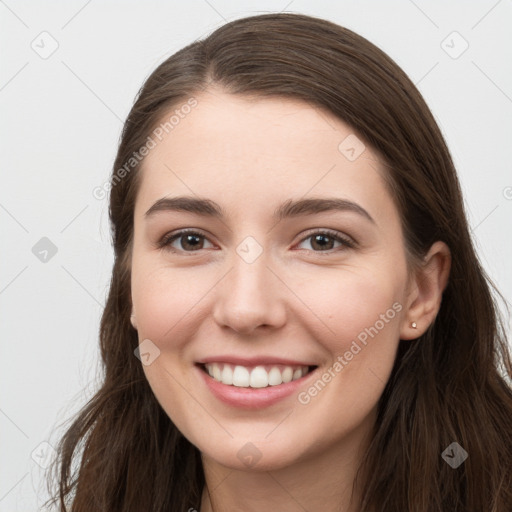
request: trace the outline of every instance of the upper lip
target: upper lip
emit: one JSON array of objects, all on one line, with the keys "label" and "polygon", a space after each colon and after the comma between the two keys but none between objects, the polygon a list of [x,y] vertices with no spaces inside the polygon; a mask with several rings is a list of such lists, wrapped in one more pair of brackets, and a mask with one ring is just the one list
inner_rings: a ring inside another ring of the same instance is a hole
[{"label": "upper lip", "polygon": [[230,355],[220,355],[218,356],[205,357],[197,361],[197,364],[220,363],[226,363],[230,364],[250,367],[254,366],[278,364],[289,366],[316,366],[314,363],[306,361],[301,361],[278,357],[265,356],[246,358],[248,357],[241,357]]}]

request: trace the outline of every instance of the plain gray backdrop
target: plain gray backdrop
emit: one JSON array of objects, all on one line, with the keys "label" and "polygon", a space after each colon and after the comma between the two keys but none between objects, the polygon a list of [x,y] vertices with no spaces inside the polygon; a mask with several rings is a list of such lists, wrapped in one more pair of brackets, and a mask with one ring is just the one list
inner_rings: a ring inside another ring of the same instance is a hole
[{"label": "plain gray backdrop", "polygon": [[0,310],[2,325],[0,387],[0,512],[35,511],[46,497],[43,476],[60,432],[57,427],[80,407],[96,388],[99,320],[107,293],[113,259],[109,233],[107,199],[97,200],[92,191],[109,179],[122,124],[143,81],[161,62],[182,47],[234,19],[260,13],[286,10],[325,18],[357,32],[384,50],[402,67],[423,94],[443,132],[459,172],[473,234],[484,267],[510,303],[512,296],[512,248],[511,233],[512,203],[511,143],[512,139],[512,1],[395,1],[249,1],[207,0],[145,2],[82,0],[55,2],[0,0],[1,69],[0,73],[1,143],[0,221],[2,237],[2,263],[0,267]]}]

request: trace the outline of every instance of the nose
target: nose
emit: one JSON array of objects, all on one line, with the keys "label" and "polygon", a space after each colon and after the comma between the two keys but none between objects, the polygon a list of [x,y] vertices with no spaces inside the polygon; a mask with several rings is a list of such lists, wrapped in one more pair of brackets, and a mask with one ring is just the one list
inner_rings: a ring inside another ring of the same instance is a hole
[{"label": "nose", "polygon": [[218,325],[222,327],[229,327],[238,333],[249,334],[258,329],[275,329],[281,327],[286,321],[285,294],[286,286],[273,269],[269,268],[267,260],[263,254],[254,262],[248,263],[235,254],[233,260],[233,265],[216,288],[215,302],[213,316]]}]

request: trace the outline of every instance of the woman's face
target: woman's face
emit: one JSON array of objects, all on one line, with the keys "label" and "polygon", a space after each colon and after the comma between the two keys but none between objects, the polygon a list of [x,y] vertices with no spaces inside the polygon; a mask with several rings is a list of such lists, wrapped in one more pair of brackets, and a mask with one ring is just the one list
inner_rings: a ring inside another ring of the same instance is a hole
[{"label": "woman's face", "polygon": [[385,171],[373,150],[357,138],[350,127],[331,114],[297,100],[285,99],[251,99],[213,90],[196,96],[197,103],[161,140],[153,135],[155,144],[143,162],[142,179],[135,207],[132,271],[132,302],[144,371],[158,401],[181,432],[206,456],[231,468],[277,469],[343,447],[367,433],[375,421],[376,405],[390,375],[399,339],[407,321],[405,316],[408,287],[406,259],[399,214],[381,176]]}]

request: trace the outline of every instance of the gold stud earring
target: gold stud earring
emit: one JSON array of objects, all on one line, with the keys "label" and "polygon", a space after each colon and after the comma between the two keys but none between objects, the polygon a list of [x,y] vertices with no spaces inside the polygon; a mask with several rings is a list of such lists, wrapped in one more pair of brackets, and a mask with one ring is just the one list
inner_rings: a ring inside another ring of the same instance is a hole
[{"label": "gold stud earring", "polygon": [[416,322],[412,322],[411,325],[412,328],[416,329],[417,327],[417,326]]}]

